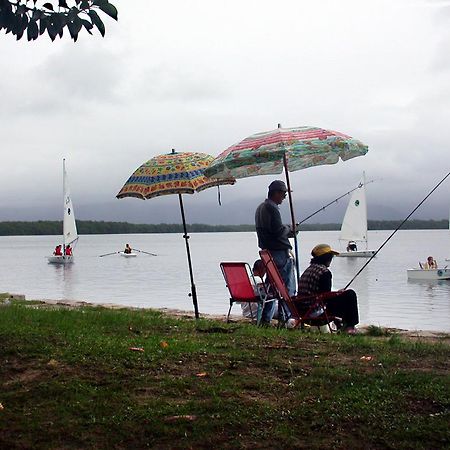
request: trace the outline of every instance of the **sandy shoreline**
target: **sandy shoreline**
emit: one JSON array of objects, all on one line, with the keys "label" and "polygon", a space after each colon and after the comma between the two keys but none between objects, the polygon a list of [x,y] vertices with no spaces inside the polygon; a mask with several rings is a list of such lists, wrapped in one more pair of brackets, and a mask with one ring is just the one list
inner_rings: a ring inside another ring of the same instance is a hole
[{"label": "sandy shoreline", "polygon": [[[74,300],[65,300],[40,299],[38,300],[28,300],[36,307],[65,307],[69,308],[90,307],[100,307],[110,309],[127,309],[136,311],[148,309],[159,311],[170,316],[186,319],[194,319],[194,312],[168,308],[144,308],[118,304],[114,303],[94,303],[86,301]],[[379,327],[391,334],[395,334],[409,339],[418,340],[423,339],[429,341],[438,341],[450,345],[450,333],[440,331],[420,330],[410,330],[394,328]],[[0,293],[0,300],[6,301],[11,300],[26,300],[24,295],[18,294]],[[226,314],[219,315],[211,314],[201,314],[201,318],[223,321],[226,321]],[[239,315],[231,315],[230,318],[233,322],[247,323],[251,321]],[[370,325],[361,325],[357,327],[363,335],[367,331]]]}]

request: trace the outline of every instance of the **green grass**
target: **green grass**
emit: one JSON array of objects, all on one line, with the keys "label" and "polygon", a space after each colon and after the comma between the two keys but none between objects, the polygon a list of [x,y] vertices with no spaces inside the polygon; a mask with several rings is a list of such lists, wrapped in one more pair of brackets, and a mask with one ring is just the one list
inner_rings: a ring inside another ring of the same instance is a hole
[{"label": "green grass", "polygon": [[[405,341],[396,336],[348,336],[316,334],[202,320],[175,319],[154,311],[109,310],[100,308],[46,308],[21,302],[0,307],[0,401],[4,408],[0,413],[0,448],[74,448],[281,448],[371,448],[414,449],[442,448],[449,444],[450,394],[449,364],[450,348],[447,344]],[[144,352],[131,351],[130,347],[142,347]]]}]

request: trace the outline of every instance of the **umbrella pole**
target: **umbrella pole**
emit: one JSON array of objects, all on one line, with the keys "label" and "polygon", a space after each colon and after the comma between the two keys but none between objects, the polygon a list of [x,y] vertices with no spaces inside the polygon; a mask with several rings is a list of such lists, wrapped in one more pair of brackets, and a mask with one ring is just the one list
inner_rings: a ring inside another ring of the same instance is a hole
[{"label": "umbrella pole", "polygon": [[196,288],[194,283],[194,279],[191,258],[189,244],[188,240],[189,238],[187,231],[185,216],[183,203],[181,194],[178,194],[184,232],[183,237],[185,240],[186,250],[187,254],[189,271],[191,284],[191,293],[189,293],[189,296],[192,296],[193,300],[194,310],[196,319],[199,319],[198,303],[197,298]]},{"label": "umbrella pole", "polygon": [[288,191],[288,195],[290,208],[291,218],[292,230],[294,230],[294,243],[295,259],[296,273],[297,289],[298,289],[300,277],[299,256],[297,236],[295,232],[296,228],[296,224],[293,206],[293,203],[290,183],[286,152],[283,155],[283,161]]}]

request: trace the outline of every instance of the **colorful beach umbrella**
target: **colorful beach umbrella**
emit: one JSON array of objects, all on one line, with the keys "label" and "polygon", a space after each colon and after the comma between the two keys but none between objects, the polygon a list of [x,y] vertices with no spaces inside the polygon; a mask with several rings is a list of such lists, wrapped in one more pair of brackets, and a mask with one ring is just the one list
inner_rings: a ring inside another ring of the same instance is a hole
[{"label": "colorful beach umbrella", "polygon": [[143,164],[133,173],[116,196],[117,198],[132,197],[147,199],[160,196],[174,194],[178,195],[184,233],[183,237],[185,241],[191,285],[191,291],[189,295],[192,296],[194,308],[195,318],[199,319],[198,302],[193,273],[184,208],[182,194],[192,194],[211,187],[235,183],[235,179],[231,177],[223,177],[219,179],[206,177],[203,172],[215,158],[203,153],[186,152],[180,153],[173,151],[169,154],[159,155],[154,157]]},{"label": "colorful beach umbrella", "polygon": [[[294,230],[296,224],[289,178],[289,172],[320,165],[335,164],[340,160],[344,161],[367,153],[368,147],[360,141],[342,133],[315,127],[306,126],[290,128],[283,128],[279,124],[277,129],[252,135],[226,149],[213,161],[205,172],[207,176],[218,178],[227,178],[231,176],[235,178],[242,178],[260,175],[279,174],[284,170],[289,191],[289,201],[292,226]],[[297,239],[295,235],[294,239],[296,258],[297,281],[299,277],[299,264]]]}]

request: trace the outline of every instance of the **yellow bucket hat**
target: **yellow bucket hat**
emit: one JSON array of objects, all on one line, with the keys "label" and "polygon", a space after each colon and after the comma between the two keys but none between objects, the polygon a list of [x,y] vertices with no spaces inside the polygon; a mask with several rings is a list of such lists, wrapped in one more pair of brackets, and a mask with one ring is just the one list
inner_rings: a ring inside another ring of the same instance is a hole
[{"label": "yellow bucket hat", "polygon": [[339,252],[336,251],[331,248],[330,245],[326,244],[318,244],[312,249],[311,254],[314,257],[322,256],[322,255],[330,253],[334,255],[339,255]]}]

